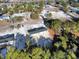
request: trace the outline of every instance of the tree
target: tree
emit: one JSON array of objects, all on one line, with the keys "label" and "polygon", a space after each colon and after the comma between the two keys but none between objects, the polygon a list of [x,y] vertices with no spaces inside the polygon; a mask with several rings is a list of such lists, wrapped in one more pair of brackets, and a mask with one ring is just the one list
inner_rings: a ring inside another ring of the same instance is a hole
[{"label": "tree", "polygon": [[33,48],[32,53],[32,57],[31,55],[32,59],[42,59],[42,54],[45,52],[41,49],[43,48]]},{"label": "tree", "polygon": [[24,8],[25,9],[23,5],[22,5],[18,7],[18,11],[24,12]]},{"label": "tree", "polygon": [[23,17],[21,16],[16,16],[12,18],[12,21],[15,22],[19,22],[23,21]]},{"label": "tree", "polygon": [[0,55],[0,59],[3,59],[2,55]]},{"label": "tree", "polygon": [[52,0],[48,0],[48,4],[51,4],[52,2]]},{"label": "tree", "polygon": [[10,28],[13,29],[14,29],[14,25],[10,25]]},{"label": "tree", "polygon": [[75,59],[76,59],[76,57],[75,53],[71,50],[70,51],[69,49],[68,54],[70,57],[68,58]]},{"label": "tree", "polygon": [[7,51],[6,59],[11,59],[12,56],[14,52],[15,48],[11,47],[10,48],[8,52]]},{"label": "tree", "polygon": [[48,13],[47,16],[48,19],[51,19],[52,15],[52,13]]},{"label": "tree", "polygon": [[42,53],[43,57],[42,59],[50,59],[51,58],[51,54],[49,50],[47,49],[48,50],[44,51],[43,55]]},{"label": "tree", "polygon": [[54,46],[58,47],[57,48],[58,50],[61,45],[61,42],[57,42],[53,44],[55,45]]},{"label": "tree", "polygon": [[67,1],[65,0],[60,0],[61,5],[65,7],[67,6]]},{"label": "tree", "polygon": [[21,5],[17,4],[13,7],[14,13],[18,13],[19,12],[19,8],[20,6]]},{"label": "tree", "polygon": [[29,34],[25,34],[27,35],[26,38],[26,43],[27,47],[26,50],[28,51],[30,47],[32,44],[30,37],[30,35]]},{"label": "tree", "polygon": [[2,9],[2,13],[7,13],[8,11],[8,7],[5,5],[3,5]]},{"label": "tree", "polygon": [[61,36],[59,37],[62,42],[61,45],[65,50],[67,47],[67,43],[65,43],[69,40],[67,39],[69,38]]},{"label": "tree", "polygon": [[63,7],[64,12],[67,12],[68,10],[67,5],[68,5],[67,1],[68,2],[67,0],[60,0],[60,3]]},{"label": "tree", "polygon": [[39,18],[39,14],[34,12],[32,12],[31,15],[30,15],[32,19],[38,19]]},{"label": "tree", "polygon": [[72,59],[70,55],[67,55],[67,59]]},{"label": "tree", "polygon": [[28,4],[25,3],[23,4],[24,8],[24,12],[27,12],[28,11],[27,6],[28,8]]},{"label": "tree", "polygon": [[64,52],[60,50],[57,51],[52,54],[54,54],[53,59],[65,59],[65,52]]},{"label": "tree", "polygon": [[28,4],[27,8],[29,12],[32,12],[33,11],[33,7],[32,3],[28,3]]},{"label": "tree", "polygon": [[10,15],[14,14],[15,10],[14,12],[13,6],[12,8],[8,8],[8,14]]},{"label": "tree", "polygon": [[59,34],[61,29],[61,21],[56,19],[53,20],[51,25],[53,30],[57,33]]},{"label": "tree", "polygon": [[75,31],[73,32],[79,32],[79,21],[77,22],[76,23],[74,27],[74,29]]},{"label": "tree", "polygon": [[39,3],[39,9],[42,10],[44,6],[44,0],[41,0]]},{"label": "tree", "polygon": [[63,23],[63,27],[65,28],[66,32],[70,32],[72,29],[72,31],[76,28],[75,24],[76,26],[76,23],[72,21],[67,21]]},{"label": "tree", "polygon": [[10,49],[7,54],[6,59],[31,59],[29,56],[31,55],[29,53],[25,51],[23,52],[19,50],[15,50],[14,48],[10,48]]}]

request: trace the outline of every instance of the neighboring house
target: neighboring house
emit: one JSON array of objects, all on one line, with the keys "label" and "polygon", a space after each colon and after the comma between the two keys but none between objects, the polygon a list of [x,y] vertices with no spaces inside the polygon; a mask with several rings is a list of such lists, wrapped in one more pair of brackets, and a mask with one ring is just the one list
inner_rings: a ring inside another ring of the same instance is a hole
[{"label": "neighboring house", "polygon": [[5,34],[7,35],[0,36],[0,46],[7,45],[15,45],[13,44],[14,38],[14,34]]},{"label": "neighboring house", "polygon": [[31,12],[24,12],[22,13],[16,13],[11,16],[11,17],[22,16],[29,17],[30,19],[30,16]]},{"label": "neighboring house", "polygon": [[44,17],[44,18],[48,18],[48,14],[51,13],[51,17],[49,18],[54,19],[58,19],[62,21],[71,20],[71,16],[60,10],[59,9],[59,8],[51,6],[52,5],[46,5],[43,9],[40,15]]},{"label": "neighboring house", "polygon": [[[8,0],[8,2],[30,2],[34,1],[35,2],[39,2],[41,0]],[[43,0],[46,2],[48,2],[48,0]],[[52,1],[54,0],[50,0]],[[5,1],[6,1],[7,0],[5,0]]]},{"label": "neighboring house", "polygon": [[24,12],[22,13],[16,13],[11,16],[2,15],[0,16],[0,20],[6,20],[4,19],[10,20],[10,17],[13,17],[11,18],[21,16],[26,18],[30,18],[30,16],[31,12]]},{"label": "neighboring house", "polygon": [[52,18],[54,19],[58,19],[62,21],[71,20],[71,16],[68,15],[62,11],[57,11],[59,12],[51,12],[52,14]]},{"label": "neighboring house", "polygon": [[79,0],[73,0],[73,2],[79,2]]},{"label": "neighboring house", "polygon": [[45,5],[44,8],[44,10],[53,11],[58,11],[59,10],[58,7],[55,7],[51,5]]},{"label": "neighboring house", "polygon": [[0,20],[7,20],[5,19],[9,20],[11,18],[8,16],[3,16],[5,15],[1,16],[0,15]]},{"label": "neighboring house", "polygon": [[79,14],[79,8],[74,7],[70,7],[70,8],[72,12],[77,12],[75,13]]},{"label": "neighboring house", "polygon": [[79,15],[77,13],[73,12],[68,12],[68,16],[69,14],[72,18],[72,19],[76,21],[79,20]]},{"label": "neighboring house", "polygon": [[58,19],[62,21],[70,20],[71,22],[71,16],[68,15],[62,11],[51,11],[43,10],[44,13],[40,14],[45,18],[47,18],[48,14],[51,13],[51,19]]},{"label": "neighboring house", "polygon": [[40,14],[41,15],[45,17],[46,19],[46,14],[49,13],[50,10],[50,12],[55,11],[56,11],[60,10],[56,7],[49,5],[45,5],[43,8],[43,9]]}]

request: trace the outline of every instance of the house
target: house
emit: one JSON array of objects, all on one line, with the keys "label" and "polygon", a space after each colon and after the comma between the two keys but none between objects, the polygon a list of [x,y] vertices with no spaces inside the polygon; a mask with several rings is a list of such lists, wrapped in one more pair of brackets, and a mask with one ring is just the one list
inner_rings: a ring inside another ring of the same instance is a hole
[{"label": "house", "polygon": [[20,16],[24,16],[22,17],[26,16],[24,17],[30,17],[31,12],[25,12],[21,13],[16,13],[11,16],[11,17],[15,17],[18,16],[16,17]]},{"label": "house", "polygon": [[79,20],[79,15],[77,13],[73,12],[68,12],[67,14],[71,16],[74,21],[75,21]]},{"label": "house", "polygon": [[[62,21],[70,20],[70,22],[72,17],[63,11],[62,11],[57,7],[52,6],[50,5],[46,5],[43,9],[40,15],[44,17],[44,18],[48,18],[49,17],[51,19],[58,19]],[[50,14],[51,14],[51,16],[47,16]],[[60,16],[59,17],[59,15],[60,15]]]},{"label": "house", "polygon": [[0,46],[9,45],[13,45],[14,38],[14,34],[5,34],[7,35],[0,36]]},{"label": "house", "polygon": [[24,49],[26,46],[26,36],[25,36],[21,34],[17,33],[16,38],[15,44],[15,48],[16,48],[20,50]]},{"label": "house", "polygon": [[74,7],[70,7],[71,11],[76,13],[79,14],[79,8]]},{"label": "house", "polygon": [[[8,0],[9,3],[10,2],[32,2],[32,1],[36,2],[40,2],[40,0]],[[48,0],[43,0],[46,2],[48,2]],[[6,1],[7,1],[7,0],[3,0]]]},{"label": "house", "polygon": [[50,11],[55,11],[59,9],[56,7],[54,7],[50,5],[45,5],[43,8],[43,9],[40,14],[41,15],[45,18],[46,18],[48,13],[50,12],[48,11],[52,12]]},{"label": "house", "polygon": [[38,27],[40,28],[36,28],[29,30],[28,31],[30,35],[30,37],[40,38],[40,36],[47,38],[50,38],[49,32],[48,32],[47,28],[43,27]]},{"label": "house", "polygon": [[1,17],[0,15],[0,20],[7,20],[5,19],[9,20],[11,18],[8,16],[2,15]]},{"label": "house", "polygon": [[48,28],[42,27],[38,27],[40,28],[36,28],[28,30],[31,40],[30,38],[31,42],[31,44],[33,45],[37,44],[36,45],[40,47],[44,47],[47,48],[45,47],[50,48],[51,45],[52,47],[52,39],[47,29]]},{"label": "house", "polygon": [[[71,16],[67,14],[62,11],[58,10],[60,11],[50,11],[44,10],[41,12],[45,12],[41,14],[44,18],[47,18],[49,13],[51,13],[51,14],[50,18],[53,19],[58,19],[62,21],[70,20],[70,22],[72,17]],[[59,15],[60,15],[60,16],[59,17]]]},{"label": "house", "polygon": [[79,2],[79,0],[73,0],[73,2]]}]

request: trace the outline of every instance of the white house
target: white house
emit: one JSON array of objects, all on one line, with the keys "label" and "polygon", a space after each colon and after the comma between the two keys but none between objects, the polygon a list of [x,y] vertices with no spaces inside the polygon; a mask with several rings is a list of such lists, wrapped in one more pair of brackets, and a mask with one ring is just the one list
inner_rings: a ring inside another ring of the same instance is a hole
[{"label": "white house", "polygon": [[51,14],[51,18],[54,19],[58,19],[62,21],[71,20],[71,16],[70,16],[67,14],[60,10],[55,11],[53,10],[51,11],[46,9],[45,11],[45,9],[41,12],[40,16],[41,15],[45,18],[47,18],[47,16],[50,12]]},{"label": "white house", "polygon": [[21,16],[30,17],[31,12],[24,12],[22,13],[16,13],[11,16],[12,17]]},{"label": "white house", "polygon": [[[51,36],[50,36],[48,31],[47,28],[43,27],[38,27],[40,28],[36,28],[28,30],[28,31],[30,35],[30,37],[32,37],[35,41],[37,43],[38,45],[38,43],[40,39],[40,37],[42,41],[43,40],[44,40],[48,38],[51,39]],[[42,37],[43,37],[42,39],[41,37]],[[41,43],[42,43],[43,42],[41,42]],[[40,44],[40,43],[39,42],[39,44]]]},{"label": "white house", "polygon": [[51,12],[53,20],[54,19],[58,19],[62,21],[69,20],[71,20],[71,16],[68,15],[62,11],[57,11],[59,12]]},{"label": "white house", "polygon": [[9,19],[11,18],[8,16],[0,16],[0,20],[4,20]]}]

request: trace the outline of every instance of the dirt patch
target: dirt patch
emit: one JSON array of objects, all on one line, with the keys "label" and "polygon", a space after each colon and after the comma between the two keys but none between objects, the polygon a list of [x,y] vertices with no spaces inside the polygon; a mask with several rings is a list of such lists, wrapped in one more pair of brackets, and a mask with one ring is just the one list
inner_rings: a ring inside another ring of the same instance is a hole
[{"label": "dirt patch", "polygon": [[53,38],[56,33],[53,29],[48,28],[49,35]]},{"label": "dirt patch", "polygon": [[79,37],[79,32],[76,32],[72,34],[74,34],[74,35]]},{"label": "dirt patch", "polygon": [[10,23],[4,20],[2,21],[0,21],[0,28],[1,26],[5,26],[9,24],[10,24]]}]

